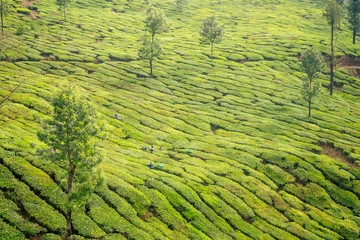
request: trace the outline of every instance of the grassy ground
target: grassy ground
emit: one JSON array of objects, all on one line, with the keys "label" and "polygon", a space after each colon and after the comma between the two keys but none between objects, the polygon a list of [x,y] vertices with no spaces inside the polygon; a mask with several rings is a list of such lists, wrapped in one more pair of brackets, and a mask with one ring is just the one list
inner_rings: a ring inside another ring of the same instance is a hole
[{"label": "grassy ground", "polygon": [[[101,143],[105,156],[101,165],[107,182],[98,189],[87,206],[74,214],[73,223],[76,235],[90,239],[358,239],[360,227],[360,140],[360,81],[356,76],[360,45],[351,45],[352,37],[344,19],[336,37],[336,55],[343,58],[335,73],[336,92],[330,97],[326,88],[329,84],[329,73],[325,72],[320,78],[323,85],[323,95],[314,103],[313,118],[307,118],[307,106],[300,96],[301,79],[304,75],[300,71],[298,59],[307,46],[315,46],[326,55],[329,50],[330,29],[321,15],[324,1],[266,0],[231,0],[191,1],[185,12],[176,12],[174,2],[157,0],[152,2],[164,11],[172,25],[169,32],[161,36],[165,50],[164,55],[154,65],[154,79],[149,78],[148,63],[137,59],[137,52],[144,27],[145,1],[133,0],[73,2],[66,23],[52,1],[40,0],[30,15],[17,14],[6,19],[6,32],[16,33],[21,25],[26,31],[12,42],[17,47],[1,53],[0,72],[0,95],[4,97],[21,81],[26,81],[0,110],[0,239],[59,239],[65,232],[65,195],[58,183],[63,170],[35,156],[36,149],[45,147],[36,137],[36,132],[40,127],[40,119],[47,116],[51,111],[49,102],[54,91],[67,84],[73,85],[92,102],[106,128],[107,138]],[[225,41],[215,45],[214,62],[210,61],[210,46],[200,45],[198,31],[202,19],[214,15],[226,27]],[[147,166],[150,161],[165,166],[151,171]],[[140,147],[154,145],[156,152],[142,151]],[[115,113],[125,118],[123,122],[114,119]]]}]

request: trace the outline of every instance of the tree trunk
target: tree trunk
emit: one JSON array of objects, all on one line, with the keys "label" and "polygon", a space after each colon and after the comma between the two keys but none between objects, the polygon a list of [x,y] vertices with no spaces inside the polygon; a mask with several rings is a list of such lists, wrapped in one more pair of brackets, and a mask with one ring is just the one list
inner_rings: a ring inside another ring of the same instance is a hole
[{"label": "tree trunk", "polygon": [[[308,98],[309,102],[307,103],[309,103],[308,116],[309,117],[311,117],[311,105],[312,95],[310,94],[309,99]],[[310,77],[309,81],[310,79],[310,83],[309,90],[310,92],[311,94],[312,89],[312,80]]]},{"label": "tree trunk", "polygon": [[330,95],[333,95],[333,83],[334,85],[333,81],[334,67],[334,55],[333,42],[334,28],[334,24],[331,24],[331,50],[330,67]]},{"label": "tree trunk", "polygon": [[1,32],[3,36],[4,31],[3,30],[4,27],[3,22],[3,17],[4,11],[3,0],[1,0],[1,13],[0,11],[1,19]]},{"label": "tree trunk", "polygon": [[211,44],[211,61],[213,61],[213,41]]},{"label": "tree trunk", "polygon": [[150,60],[150,77],[153,78],[153,74],[152,65],[152,60]]},{"label": "tree trunk", "polygon": [[356,40],[356,28],[353,28],[353,44],[355,44]]},{"label": "tree trunk", "polygon": [[72,213],[71,200],[70,196],[72,191],[73,178],[74,176],[75,168],[73,164],[73,163],[70,162],[70,166],[68,181],[68,199],[67,214],[66,218],[67,224],[67,235],[68,237],[72,235],[72,230],[71,217]]},{"label": "tree trunk", "polygon": [[66,21],[66,3],[65,1],[63,10],[64,14],[64,21]]},{"label": "tree trunk", "polygon": [[151,48],[150,63],[150,77],[153,78],[153,72],[152,65],[153,55],[154,41],[155,33],[153,33],[152,36]]}]

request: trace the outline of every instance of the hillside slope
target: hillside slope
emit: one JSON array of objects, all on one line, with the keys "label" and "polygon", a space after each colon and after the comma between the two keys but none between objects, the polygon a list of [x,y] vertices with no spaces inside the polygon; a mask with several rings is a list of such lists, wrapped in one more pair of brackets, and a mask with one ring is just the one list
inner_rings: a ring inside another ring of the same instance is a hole
[{"label": "hillside slope", "polygon": [[[19,14],[6,18],[6,32],[16,33],[21,25],[26,28],[24,34],[14,36],[16,48],[2,52],[0,66],[0,94],[3,98],[21,81],[26,80],[0,110],[0,239],[58,239],[65,234],[65,208],[66,196],[59,184],[59,177],[63,172],[55,165],[36,156],[37,149],[46,147],[36,138],[36,132],[41,128],[40,120],[51,113],[50,101],[54,91],[69,83],[90,100],[105,124],[107,139],[99,143],[105,155],[101,167],[107,182],[95,192],[87,206],[74,214],[73,223],[76,235],[89,239],[300,239],[358,239],[360,227],[360,100],[360,81],[356,76],[360,45],[352,45],[352,38],[344,19],[336,37],[336,54],[343,59],[335,74],[336,91],[332,97],[328,93],[329,75],[325,72],[321,77],[324,93],[314,105],[313,118],[307,118],[307,105],[302,99],[300,92],[302,74],[298,62],[300,55],[308,46],[315,46],[325,54],[329,51],[330,28],[322,17],[324,1],[266,0],[231,0],[191,1],[185,12],[176,12],[173,1],[153,0],[155,4],[164,11],[172,25],[169,32],[161,36],[166,51],[154,65],[154,79],[149,78],[148,62],[137,59],[140,37],[143,33],[146,4],[142,0],[124,1],[86,0],[72,3],[66,23],[51,0],[38,0],[29,17]],[[210,61],[210,47],[200,45],[198,32],[202,19],[214,14],[226,28],[225,41],[215,45],[214,62]],[[150,170],[147,166],[151,160],[156,164],[163,164],[163,168]],[[156,148],[153,154],[139,148],[151,145]],[[124,118],[124,122],[114,119],[116,113]]]}]

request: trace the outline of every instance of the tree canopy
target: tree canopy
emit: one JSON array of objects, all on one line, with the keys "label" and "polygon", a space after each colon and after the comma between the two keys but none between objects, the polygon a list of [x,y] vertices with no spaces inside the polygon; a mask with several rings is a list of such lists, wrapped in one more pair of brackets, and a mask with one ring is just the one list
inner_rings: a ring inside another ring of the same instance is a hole
[{"label": "tree canopy", "polygon": [[1,26],[1,30],[2,36],[4,33],[4,18],[7,14],[11,12],[12,10],[13,1],[11,0],[0,0],[0,12]]},{"label": "tree canopy", "polygon": [[301,58],[301,67],[303,72],[307,74],[307,77],[303,79],[302,93],[304,98],[308,103],[308,109],[309,113],[308,115],[310,118],[311,114],[311,105],[312,101],[319,93],[320,88],[321,86],[319,82],[318,81],[314,81],[314,79],[324,67],[323,59],[321,55],[317,50],[316,48],[308,48]]},{"label": "tree canopy", "polygon": [[96,115],[94,110],[86,100],[77,98],[72,88],[66,88],[57,94],[52,102],[53,110],[53,116],[49,119],[45,120],[43,126],[43,130],[38,132],[39,139],[48,145],[52,150],[50,155],[45,156],[65,170],[67,174],[62,179],[67,182],[67,188],[68,202],[66,218],[67,222],[67,231],[68,235],[72,235],[71,215],[75,206],[86,201],[86,197],[89,196],[98,181],[99,174],[94,172],[94,167],[100,163],[101,159],[92,138],[99,134],[100,129],[96,121]]},{"label": "tree canopy", "polygon": [[219,24],[214,16],[213,16],[206,18],[201,26],[200,31],[200,37],[201,35],[200,42],[202,44],[211,44],[211,58],[212,60],[213,52],[213,45],[214,43],[218,43],[222,41],[224,33],[224,27]]},{"label": "tree canopy", "polygon": [[360,29],[360,1],[358,0],[349,0],[348,7],[347,5],[348,16],[348,20],[350,24],[350,30],[352,30],[353,36],[353,44],[357,43],[356,42],[356,36],[358,32]]},{"label": "tree canopy", "polygon": [[158,9],[152,5],[146,10],[145,28],[146,32],[142,38],[141,42],[141,46],[139,50],[139,57],[142,59],[149,60],[150,70],[150,77],[153,78],[153,61],[160,55],[162,51],[162,47],[160,41],[154,37],[158,34],[168,31],[169,27],[169,24],[162,10]]},{"label": "tree canopy", "polygon": [[70,6],[71,0],[56,0],[56,5],[58,6],[58,10],[62,13],[63,13],[64,17],[65,22],[67,19],[67,11],[68,11]]},{"label": "tree canopy", "polygon": [[152,37],[153,37],[157,34],[159,34],[168,31],[169,27],[169,24],[162,10],[157,8],[152,5],[147,9],[146,13],[145,26],[146,31],[149,32]]}]

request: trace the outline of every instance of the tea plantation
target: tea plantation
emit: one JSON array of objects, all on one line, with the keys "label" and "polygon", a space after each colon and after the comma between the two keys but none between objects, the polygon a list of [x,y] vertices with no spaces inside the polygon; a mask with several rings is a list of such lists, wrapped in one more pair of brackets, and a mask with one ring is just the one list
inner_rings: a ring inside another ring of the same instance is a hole
[{"label": "tea plantation", "polygon": [[[163,10],[171,25],[168,32],[159,35],[164,47],[163,55],[154,64],[154,78],[149,77],[149,63],[138,58],[141,37],[144,33],[144,20],[148,2],[141,0],[90,0],[72,1],[66,22],[53,0],[17,1],[17,8],[4,19],[5,31],[11,39],[5,43],[12,47],[0,50],[0,98],[5,98],[20,82],[25,81],[0,108],[0,239],[65,240],[66,224],[65,216],[67,196],[60,178],[65,172],[52,162],[38,156],[37,151],[48,147],[38,140],[36,133],[41,129],[41,121],[52,113],[51,100],[55,91],[69,84],[91,102],[105,128],[106,138],[99,141],[104,158],[100,165],[105,181],[94,193],[85,207],[74,212],[72,222],[77,239],[96,239],[111,240],[134,239],[142,240],[153,239],[245,239],[312,239],[360,239],[360,51],[359,36],[354,46],[347,20],[343,18],[335,34],[335,54],[339,60],[335,72],[335,93],[329,96],[330,72],[327,68],[319,77],[322,84],[322,94],[313,104],[312,117],[307,117],[307,103],[303,100],[300,89],[305,76],[300,67],[301,54],[310,46],[315,46],[326,58],[330,53],[330,27],[322,16],[326,0],[192,0],[183,11],[178,11],[174,0],[152,0],[155,6]],[[214,45],[214,60],[210,60],[210,46],[199,44],[199,31],[203,18],[214,16],[226,29],[223,41]],[[149,161],[164,167],[148,169]],[[152,146],[156,149],[153,153],[140,148]],[[113,118],[117,113],[124,121]]]}]

